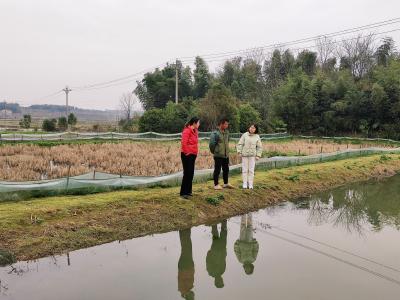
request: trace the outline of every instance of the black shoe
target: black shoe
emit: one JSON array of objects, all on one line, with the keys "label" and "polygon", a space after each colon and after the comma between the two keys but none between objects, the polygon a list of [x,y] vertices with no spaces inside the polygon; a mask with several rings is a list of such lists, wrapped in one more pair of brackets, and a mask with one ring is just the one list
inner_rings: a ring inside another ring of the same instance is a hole
[{"label": "black shoe", "polygon": [[186,200],[189,200],[190,196],[188,195],[180,195],[180,197]]}]

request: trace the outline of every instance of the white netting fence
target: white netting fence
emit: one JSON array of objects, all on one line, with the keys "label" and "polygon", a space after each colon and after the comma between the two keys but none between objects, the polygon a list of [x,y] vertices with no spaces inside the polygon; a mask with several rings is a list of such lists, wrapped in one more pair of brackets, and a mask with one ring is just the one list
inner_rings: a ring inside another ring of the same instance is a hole
[{"label": "white netting fence", "polygon": [[[179,184],[182,178],[182,172],[161,176],[148,177],[116,175],[93,171],[89,173],[77,176],[61,178],[52,180],[47,180],[20,182],[12,182],[0,181],[0,194],[6,194],[27,191],[47,191],[57,193],[67,193],[74,190],[84,189],[105,190],[110,190],[118,188],[125,188],[146,187],[162,185],[175,186]],[[400,148],[386,149],[375,147],[370,148],[356,149],[351,149],[329,153],[324,153],[306,156],[277,157],[265,158],[260,159],[257,163],[257,169],[272,169],[330,161],[375,154],[379,154],[400,153]],[[204,170],[196,170],[194,181],[199,182],[211,179],[213,171],[211,168]],[[240,172],[241,168],[240,164],[229,167],[234,172]]]}]

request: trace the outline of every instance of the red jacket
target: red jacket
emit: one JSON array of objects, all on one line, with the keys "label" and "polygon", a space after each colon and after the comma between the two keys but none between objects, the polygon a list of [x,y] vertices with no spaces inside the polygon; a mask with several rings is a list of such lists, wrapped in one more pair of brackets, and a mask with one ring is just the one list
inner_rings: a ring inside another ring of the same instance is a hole
[{"label": "red jacket", "polygon": [[197,155],[198,153],[198,133],[197,129],[193,129],[189,126],[185,127],[182,133],[181,148],[181,152],[185,154],[186,155],[192,154]]}]

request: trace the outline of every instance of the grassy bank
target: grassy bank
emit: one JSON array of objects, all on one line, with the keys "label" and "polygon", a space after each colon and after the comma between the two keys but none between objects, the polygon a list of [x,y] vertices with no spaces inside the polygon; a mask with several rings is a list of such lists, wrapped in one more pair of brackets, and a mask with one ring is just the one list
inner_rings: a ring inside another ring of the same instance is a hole
[{"label": "grassy bank", "polygon": [[[253,191],[237,189],[224,191],[217,193],[213,190],[211,182],[194,185],[195,195],[191,201],[182,200],[177,196],[179,188],[158,188],[129,191],[122,191],[82,196],[74,196],[52,197],[12,203],[0,203],[0,247],[11,252],[20,260],[31,259],[78,249],[116,240],[127,239],[152,233],[169,231],[206,223],[259,209],[269,205],[348,183],[393,175],[400,171],[400,155],[391,155],[378,155],[354,159],[265,171],[259,171],[256,175],[257,188]],[[234,175],[231,181],[236,186],[240,186],[240,175]]]}]

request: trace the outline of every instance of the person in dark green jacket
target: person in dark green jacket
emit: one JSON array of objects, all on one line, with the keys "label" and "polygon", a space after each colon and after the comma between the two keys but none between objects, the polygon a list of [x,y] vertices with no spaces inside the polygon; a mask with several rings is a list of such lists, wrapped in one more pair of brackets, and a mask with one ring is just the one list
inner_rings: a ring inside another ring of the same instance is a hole
[{"label": "person in dark green jacket", "polygon": [[227,242],[227,221],[225,220],[221,222],[221,230],[219,234],[217,224],[212,226],[212,244],[210,249],[207,254],[206,261],[206,265],[207,271],[210,276],[214,278],[214,283],[217,288],[220,288],[224,287],[224,282],[222,276],[226,270]]},{"label": "person in dark green jacket", "polygon": [[[229,119],[223,119],[219,122],[218,129],[211,134],[209,146],[210,150],[213,155],[215,164],[213,176],[214,182],[214,190],[220,190],[224,188],[233,188],[233,186],[228,183],[229,177],[229,133],[228,129],[229,125]],[[219,185],[219,176],[221,172],[222,167],[224,186]]]}]

